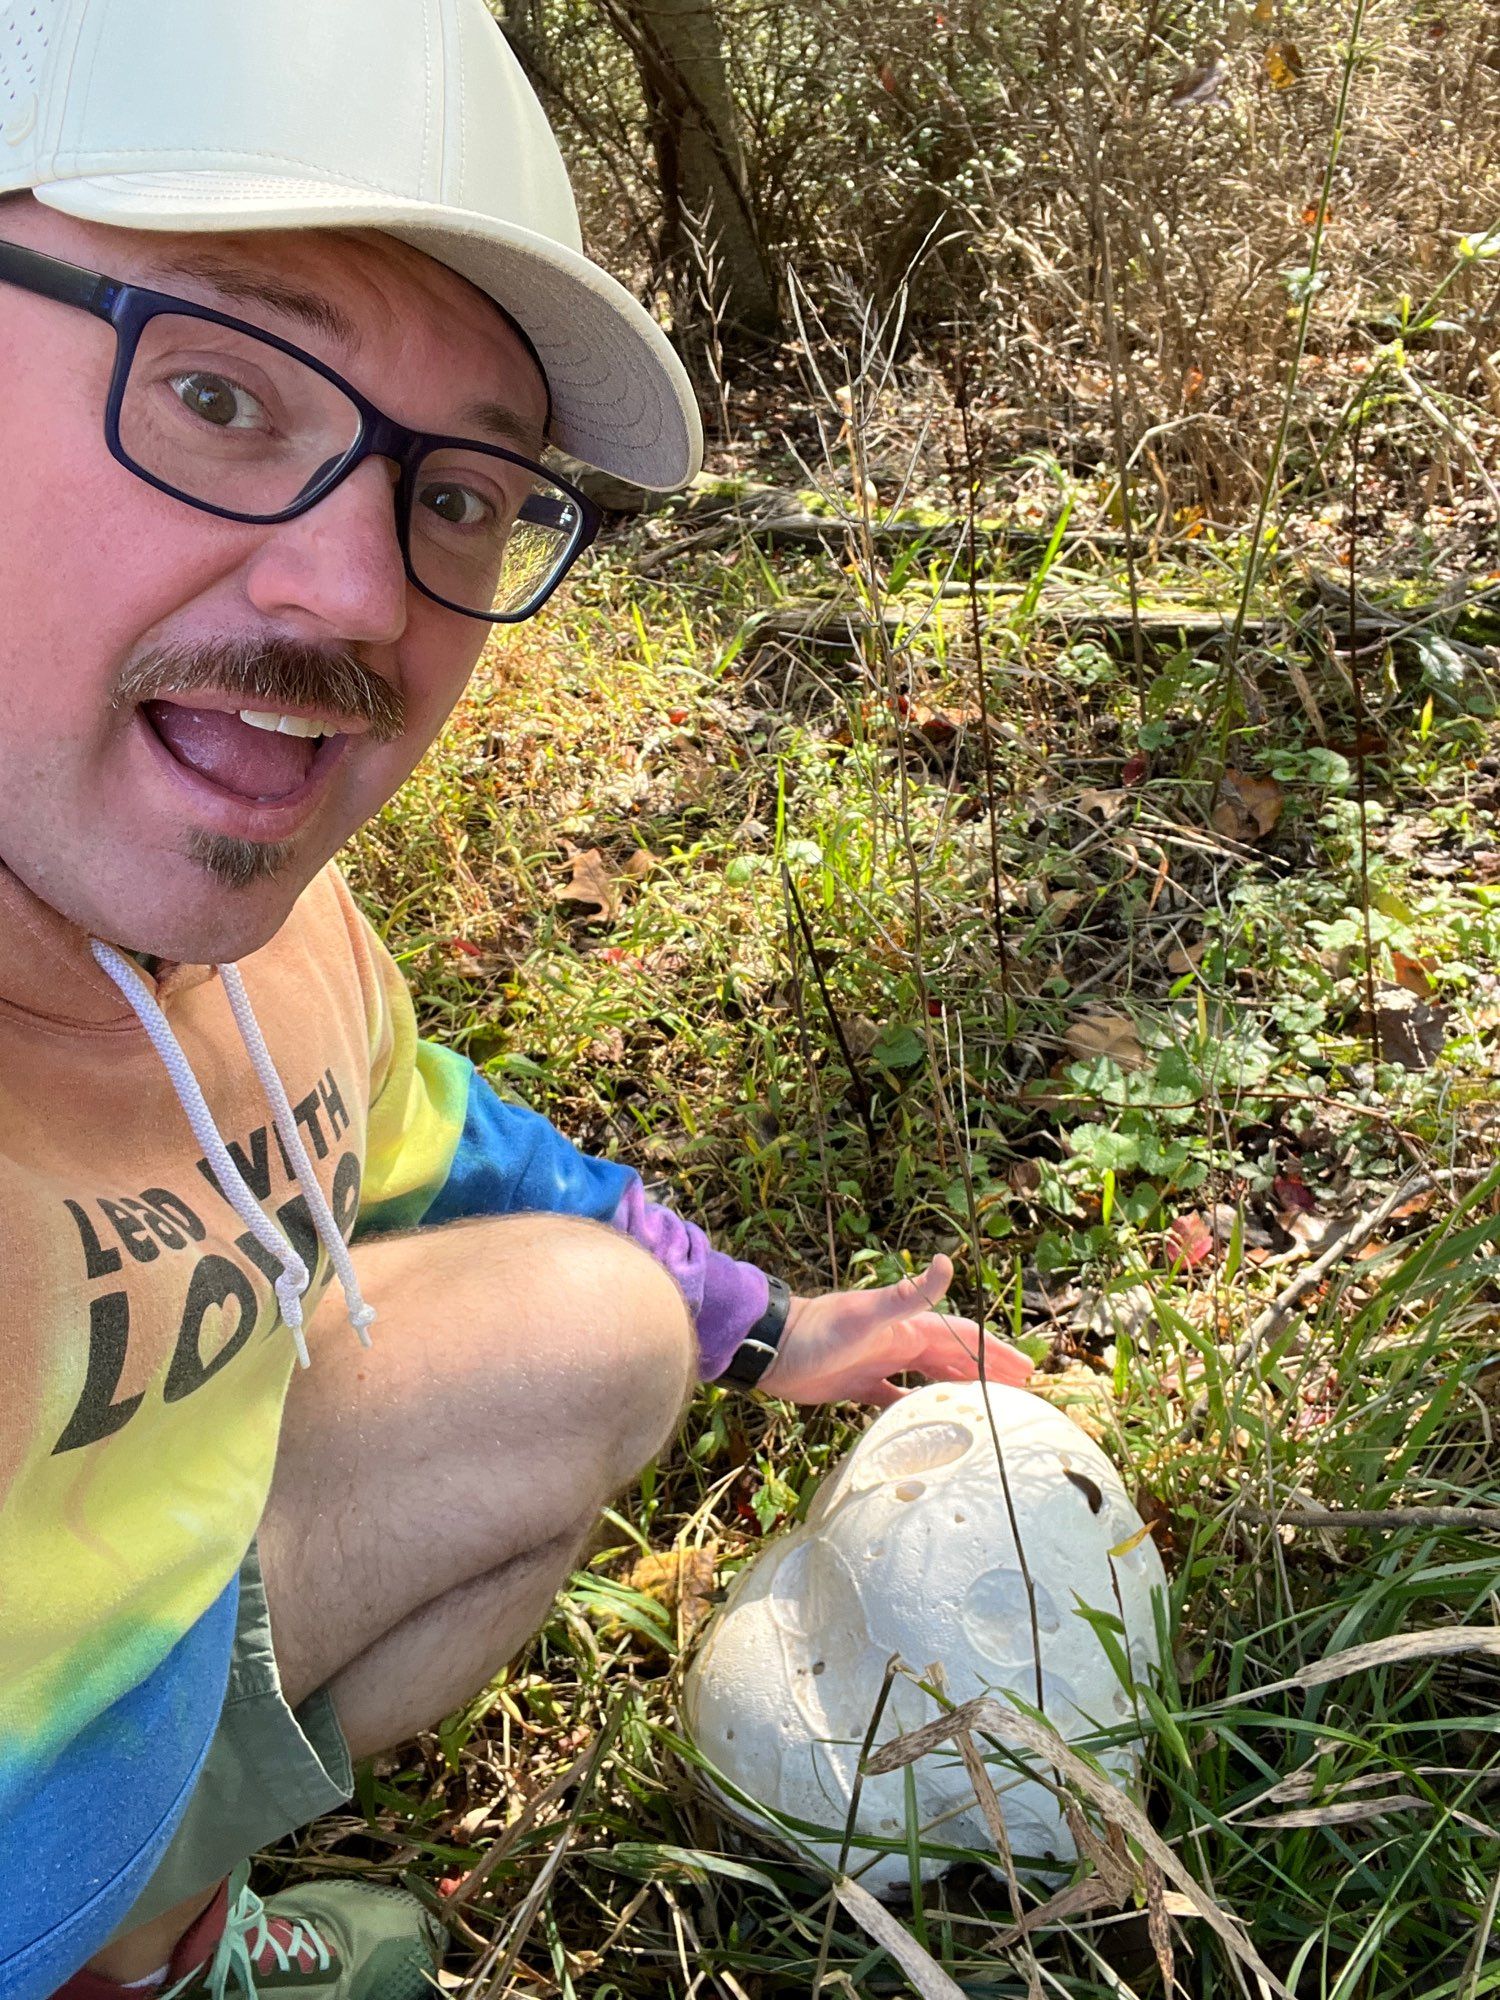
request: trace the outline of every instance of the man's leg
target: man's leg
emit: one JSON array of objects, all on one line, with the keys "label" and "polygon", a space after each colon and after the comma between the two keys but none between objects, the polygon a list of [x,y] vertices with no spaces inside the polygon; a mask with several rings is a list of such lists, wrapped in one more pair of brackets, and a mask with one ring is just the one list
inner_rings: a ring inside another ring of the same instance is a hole
[{"label": "man's leg", "polygon": [[[354,1758],[400,1743],[470,1699],[541,1624],[600,1511],[671,1438],[693,1384],[695,1347],[687,1308],[669,1277],[644,1251],[612,1229],[566,1217],[530,1216],[470,1222],[365,1244],[356,1256],[362,1289],[380,1313],[367,1354],[341,1319],[338,1297],[326,1298],[313,1324],[314,1367],[293,1379],[259,1543],[281,1683],[292,1707],[326,1687]],[[206,1900],[206,1892],[116,1940],[93,1966],[112,1979],[140,1979],[158,1967]]]},{"label": "man's leg", "polygon": [[283,1684],[292,1706],[325,1685],[356,1759],[405,1740],[470,1698],[540,1625],[601,1510],[673,1436],[694,1382],[695,1343],[687,1308],[668,1275],[639,1247],[606,1226],[542,1215],[471,1223],[368,1245],[360,1255],[360,1283],[380,1314],[367,1355],[344,1326],[320,1337],[316,1365],[292,1384],[260,1545]]}]

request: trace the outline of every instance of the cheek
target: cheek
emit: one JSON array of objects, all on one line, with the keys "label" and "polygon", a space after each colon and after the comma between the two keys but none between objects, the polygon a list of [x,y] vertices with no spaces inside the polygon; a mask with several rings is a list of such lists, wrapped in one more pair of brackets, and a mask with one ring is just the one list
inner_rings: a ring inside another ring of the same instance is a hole
[{"label": "cheek", "polygon": [[410,621],[400,649],[402,687],[406,702],[408,737],[420,746],[417,756],[431,743],[465,691],[489,637],[490,627],[445,612],[412,592]]}]

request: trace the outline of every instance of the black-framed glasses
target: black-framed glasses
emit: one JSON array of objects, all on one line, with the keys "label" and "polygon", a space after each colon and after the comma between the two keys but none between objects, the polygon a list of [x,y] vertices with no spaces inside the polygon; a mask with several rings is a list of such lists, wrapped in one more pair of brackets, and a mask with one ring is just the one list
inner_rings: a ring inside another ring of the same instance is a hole
[{"label": "black-framed glasses", "polygon": [[416,431],[389,418],[323,362],[267,331],[186,300],[112,279],[15,244],[0,242],[0,280],[106,320],[116,332],[116,360],[104,414],[109,452],[127,469],[160,491],[221,519],[266,525],[292,520],[315,506],[370,456],[385,457],[398,468],[395,498],[398,538],[408,578],[422,593],[452,611],[491,622],[518,622],[539,609],[599,531],[599,510],[569,482],[514,451],[468,439]]}]

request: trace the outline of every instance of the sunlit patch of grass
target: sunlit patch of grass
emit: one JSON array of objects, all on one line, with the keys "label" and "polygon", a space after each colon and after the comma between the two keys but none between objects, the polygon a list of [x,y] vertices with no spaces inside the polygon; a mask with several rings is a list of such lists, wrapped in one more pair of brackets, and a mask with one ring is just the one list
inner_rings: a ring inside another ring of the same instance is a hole
[{"label": "sunlit patch of grass", "polygon": [[[923,706],[963,711],[974,670],[962,644],[923,637],[899,657],[901,705],[871,658],[742,646],[746,618],[806,583],[796,569],[731,549],[641,584],[606,562],[561,607],[496,643],[448,735],[356,852],[354,881],[413,982],[424,1024],[585,1144],[635,1163],[734,1248],[809,1286],[885,1277],[941,1246],[960,1261],[959,1294],[1057,1369],[1081,1369],[1098,1388],[1107,1442],[1165,1542],[1178,1638],[1147,1778],[1155,1826],[1298,1995],[1357,2000],[1500,1992],[1494,1923],[1497,1679],[1482,1656],[1393,1660],[1323,1685],[1261,1695],[1327,1655],[1410,1631],[1496,1625],[1495,1535],[1400,1519],[1412,1505],[1500,1505],[1493,1342],[1497,1223],[1483,1101],[1492,1088],[1500,912],[1463,857],[1483,832],[1482,719],[1432,716],[1393,672],[1372,874],[1381,987],[1402,953],[1431,967],[1434,1002],[1454,1009],[1430,1070],[1374,1062],[1365,1022],[1362,905],[1346,778],[1318,757],[1291,693],[1234,723],[1234,756],[1249,769],[1284,754],[1285,822],[1260,853],[1227,850],[1207,833],[1214,792],[1194,759],[1195,693],[1214,679],[1167,658],[1149,772],[1123,781],[1137,723],[1133,693],[1039,617],[1003,648],[991,695],[1000,765],[993,847],[971,722],[948,744],[919,740]],[[452,1919],[456,1965],[494,1969],[515,1949],[530,1992],[610,1994],[807,1993],[828,1929],[826,1880],[726,1833],[674,1749],[678,1622],[627,1580],[641,1549],[713,1546],[724,1577],[797,1513],[860,1425],[855,1411],[795,1412],[708,1389],[527,1655],[417,1752],[364,1775],[361,1819],[320,1823],[297,1866],[406,1868]],[[1236,1363],[1248,1326],[1314,1252],[1272,1229],[1278,1179],[1299,1179],[1318,1218],[1348,1220],[1418,1167],[1436,1184]],[[970,1867],[925,1893],[919,1923],[933,1957],[973,1995],[1025,1993],[1025,1957],[990,1948],[1012,1919],[1004,1893]],[[1048,1991],[1085,1996],[1159,1991],[1138,1910],[1050,1927],[1035,1942]],[[888,1958],[841,1912],[829,1931],[826,1970],[845,1993],[898,1991]],[[644,847],[654,864],[622,883],[612,919],[557,898],[574,852],[597,848],[614,870]],[[1181,1922],[1177,1974],[1195,1995],[1245,1991],[1211,1933]],[[1167,1225],[1216,1204],[1240,1217],[1211,1257],[1174,1263]],[[1127,1024],[1143,1060],[1078,1059],[1069,1031],[1099,1012]],[[1302,1503],[1389,1511],[1391,1525],[1339,1532],[1274,1524]],[[536,1911],[524,1901],[560,1838],[573,1842]],[[1449,873],[1423,871],[1430,829],[1461,857]],[[1339,725],[1340,682],[1326,673],[1317,694]],[[1100,1292],[1135,1309],[1090,1317]],[[791,879],[816,951],[788,907]]]}]

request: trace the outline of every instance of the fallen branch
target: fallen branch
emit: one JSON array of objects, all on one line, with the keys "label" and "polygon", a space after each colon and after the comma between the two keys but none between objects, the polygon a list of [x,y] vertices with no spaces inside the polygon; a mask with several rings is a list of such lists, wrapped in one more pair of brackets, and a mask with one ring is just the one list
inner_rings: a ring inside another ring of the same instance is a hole
[{"label": "fallen branch", "polygon": [[1383,1509],[1327,1508],[1300,1505],[1282,1510],[1271,1510],[1247,1503],[1238,1503],[1235,1510],[1238,1517],[1260,1525],[1326,1530],[1425,1528],[1457,1528],[1500,1533],[1500,1508],[1438,1505],[1416,1505]]},{"label": "fallen branch", "polygon": [[[1259,1315],[1236,1346],[1229,1365],[1232,1371],[1242,1369],[1279,1330],[1301,1301],[1320,1284],[1337,1263],[1363,1246],[1404,1204],[1435,1187],[1434,1176],[1424,1171],[1408,1176],[1377,1207],[1356,1218],[1342,1234],[1292,1281]],[[1195,1400],[1184,1427],[1185,1435],[1197,1431],[1208,1411],[1209,1398],[1206,1392]]]}]

